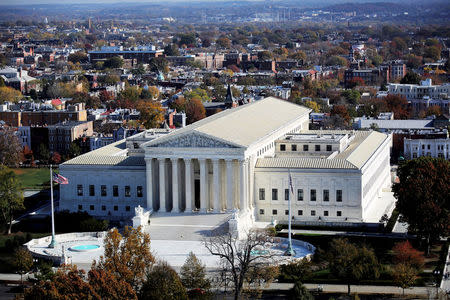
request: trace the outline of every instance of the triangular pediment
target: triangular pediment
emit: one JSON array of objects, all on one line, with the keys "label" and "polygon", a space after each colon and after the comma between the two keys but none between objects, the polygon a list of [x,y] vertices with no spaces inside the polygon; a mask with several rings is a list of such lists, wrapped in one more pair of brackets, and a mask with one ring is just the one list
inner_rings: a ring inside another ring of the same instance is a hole
[{"label": "triangular pediment", "polygon": [[151,143],[150,147],[175,148],[238,148],[237,146],[208,136],[191,132],[193,133],[189,133],[177,135],[171,138],[165,139],[159,142]]}]

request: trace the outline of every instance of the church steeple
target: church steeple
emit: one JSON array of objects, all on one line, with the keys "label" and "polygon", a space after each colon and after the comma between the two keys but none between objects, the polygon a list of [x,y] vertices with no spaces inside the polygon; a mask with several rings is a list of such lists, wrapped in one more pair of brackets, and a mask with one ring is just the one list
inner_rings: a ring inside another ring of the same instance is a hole
[{"label": "church steeple", "polygon": [[227,92],[225,101],[225,105],[227,108],[236,107],[237,105],[237,103],[232,94],[232,92],[230,84],[228,84]]}]

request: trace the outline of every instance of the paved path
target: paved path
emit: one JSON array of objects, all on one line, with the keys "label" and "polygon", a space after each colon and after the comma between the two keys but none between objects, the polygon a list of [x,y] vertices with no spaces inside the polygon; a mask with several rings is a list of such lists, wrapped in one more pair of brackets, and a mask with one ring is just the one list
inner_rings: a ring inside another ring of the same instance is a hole
[{"label": "paved path", "polygon": [[446,262],[443,272],[443,276],[440,288],[448,294],[450,293],[450,247],[447,255]]},{"label": "paved path", "polygon": [[[351,292],[361,294],[371,294],[402,295],[403,293],[402,289],[398,287],[392,286],[383,286],[361,285],[351,285]],[[408,289],[405,289],[404,294],[407,295],[415,295],[425,297],[431,296],[433,298],[436,294],[437,289],[434,287],[413,287]],[[347,285],[341,284],[320,284],[322,288],[322,292],[327,293],[347,293]],[[293,287],[293,283],[272,283],[266,290],[288,290]],[[305,283],[305,287],[312,291],[316,291],[319,285],[319,284],[311,284]]]},{"label": "paved path", "polygon": [[[405,233],[387,233],[365,232],[360,232],[338,231],[315,230],[302,229],[293,229],[291,230],[293,234],[308,234],[329,235],[350,236],[373,237],[399,238],[403,238],[408,237],[412,238],[416,236],[408,235],[403,234]],[[279,232],[288,234],[288,229],[283,229]]]}]

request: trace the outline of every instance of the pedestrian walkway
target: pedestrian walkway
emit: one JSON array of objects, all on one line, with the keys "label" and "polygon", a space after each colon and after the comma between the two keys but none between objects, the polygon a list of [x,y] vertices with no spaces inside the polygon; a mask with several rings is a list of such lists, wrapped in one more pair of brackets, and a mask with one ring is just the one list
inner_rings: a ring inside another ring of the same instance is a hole
[{"label": "pedestrian walkway", "polygon": [[443,272],[443,275],[440,287],[442,290],[448,294],[450,293],[450,247],[449,250],[447,254],[446,261]]},{"label": "pedestrian walkway", "polygon": [[[390,286],[359,285],[351,285],[351,293],[365,294],[396,295],[401,295],[416,296],[425,297],[431,299],[435,298],[437,290],[435,287],[414,287],[408,288],[403,291],[400,287]],[[312,291],[317,291],[319,290],[323,293],[339,293],[346,294],[348,289],[347,285],[343,284],[309,284],[307,283],[303,285],[309,290]],[[293,285],[292,283],[273,283],[265,290],[287,290],[292,289]]]}]

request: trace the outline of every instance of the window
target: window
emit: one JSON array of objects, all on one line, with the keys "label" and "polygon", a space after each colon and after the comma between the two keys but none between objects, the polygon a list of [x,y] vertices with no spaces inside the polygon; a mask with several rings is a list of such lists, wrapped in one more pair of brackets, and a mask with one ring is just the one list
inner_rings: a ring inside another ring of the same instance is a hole
[{"label": "window", "polygon": [[273,209],[272,212],[273,215],[277,215],[277,210],[275,209]]},{"label": "window", "polygon": [[106,185],[101,185],[101,196],[107,196],[107,194]]},{"label": "window", "polygon": [[332,145],[326,145],[326,151],[332,151]]},{"label": "window", "polygon": [[95,189],[94,185],[89,185],[89,195],[91,196],[95,196]]},{"label": "window", "polygon": [[329,200],[329,190],[323,190],[323,201],[328,202]]},{"label": "window", "polygon": [[259,200],[265,200],[265,190],[264,188],[260,188],[259,191]]},{"label": "window", "polygon": [[338,202],[342,202],[342,190],[336,190],[336,201]]},{"label": "window", "polygon": [[130,186],[125,186],[125,197],[130,197],[131,196],[130,191]]},{"label": "window", "polygon": [[329,212],[328,211],[324,211],[324,216],[328,216],[329,214]]},{"label": "window", "polygon": [[310,193],[310,201],[316,201],[316,190],[314,189],[312,189]]},{"label": "window", "polygon": [[94,210],[94,205],[90,205],[90,210]]},{"label": "window", "polygon": [[143,190],[142,186],[137,186],[137,197],[143,197]]},{"label": "window", "polygon": [[430,150],[430,144],[428,144],[427,147],[428,150]]},{"label": "window", "polygon": [[278,190],[276,189],[272,189],[272,200],[278,200]]},{"label": "window", "polygon": [[301,216],[303,215],[303,211],[302,210],[298,210],[298,215]]},{"label": "window", "polygon": [[285,210],[285,215],[289,215],[289,210]]},{"label": "window", "polygon": [[311,216],[315,216],[316,215],[316,211],[314,210],[311,211]]},{"label": "window", "polygon": [[315,151],[321,151],[321,149],[320,145],[315,145]]},{"label": "window", "polygon": [[118,197],[119,196],[118,187],[119,186],[115,185],[113,187],[113,195],[114,197]]},{"label": "window", "polygon": [[413,158],[417,158],[417,153],[413,153]]},{"label": "window", "polygon": [[289,200],[289,189],[285,189],[285,200]]},{"label": "window", "polygon": [[118,206],[116,204],[114,207],[114,211],[118,211]]},{"label": "window", "polygon": [[79,196],[83,196],[83,186],[81,185],[77,185],[77,195]]},{"label": "window", "polygon": [[303,151],[309,151],[309,149],[308,145],[303,145]]},{"label": "window", "polygon": [[422,149],[424,150],[425,149],[425,145],[422,145]]},{"label": "window", "polygon": [[337,215],[338,217],[342,216],[342,211],[337,211]]},{"label": "window", "polygon": [[129,212],[130,210],[130,206],[126,206],[126,211]]},{"label": "window", "polygon": [[260,209],[259,212],[260,215],[264,215],[264,209]]},{"label": "window", "polygon": [[291,151],[295,151],[293,152],[297,151],[297,145],[291,145]]},{"label": "window", "polygon": [[303,193],[303,189],[298,189],[298,201],[303,201],[303,197],[304,197]]},{"label": "window", "polygon": [[284,144],[280,144],[280,151],[285,151],[286,149],[286,145]]},{"label": "window", "polygon": [[101,208],[102,211],[105,211],[106,210],[106,206],[104,205],[102,205]]},{"label": "window", "polygon": [[78,205],[78,210],[82,210],[83,208],[83,206],[82,205]]}]

